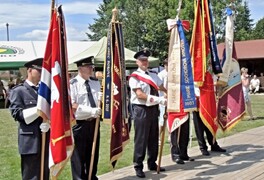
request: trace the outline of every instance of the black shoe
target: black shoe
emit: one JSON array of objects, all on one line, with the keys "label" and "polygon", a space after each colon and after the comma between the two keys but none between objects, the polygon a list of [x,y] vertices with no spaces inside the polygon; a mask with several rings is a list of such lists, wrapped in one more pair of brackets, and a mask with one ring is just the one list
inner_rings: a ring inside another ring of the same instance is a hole
[{"label": "black shoe", "polygon": [[226,152],[226,149],[223,149],[218,145],[214,146],[211,146],[211,151],[218,152]]},{"label": "black shoe", "polygon": [[145,173],[141,170],[143,169],[138,169],[134,170],[136,171],[136,176],[140,178],[145,178]]},{"label": "black shoe", "polygon": [[206,149],[202,149],[204,150],[201,150],[202,155],[207,156],[211,155],[210,154]]},{"label": "black shoe", "polygon": [[184,160],[180,158],[178,160],[177,158],[175,162],[178,164],[185,164]]},{"label": "black shoe", "polygon": [[179,158],[185,161],[194,161],[194,159],[189,157],[190,156],[182,156]]},{"label": "black shoe", "polygon": [[[147,168],[151,171],[157,171],[157,167],[159,166],[155,165]],[[160,172],[164,172],[165,170],[165,168],[161,167],[160,168]]]}]

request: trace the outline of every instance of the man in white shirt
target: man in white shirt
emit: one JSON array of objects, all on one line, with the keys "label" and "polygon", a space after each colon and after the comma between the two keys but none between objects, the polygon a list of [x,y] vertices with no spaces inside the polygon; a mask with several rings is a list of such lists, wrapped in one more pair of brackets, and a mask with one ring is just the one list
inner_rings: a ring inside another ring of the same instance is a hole
[{"label": "man in white shirt", "polygon": [[255,74],[253,77],[253,79],[251,79],[249,88],[251,93],[255,93],[254,94],[258,92],[259,90],[260,85],[260,81]]},{"label": "man in white shirt", "polygon": [[[167,57],[163,62],[164,68],[160,73],[159,71],[158,76],[161,80],[163,82],[163,86],[167,89],[167,85],[168,73],[168,60]],[[160,113],[159,118],[159,134],[161,134],[161,129],[163,128],[164,122],[164,120],[165,106],[161,104],[159,106]],[[159,91],[159,95],[161,96],[165,96],[164,95],[163,91]]]},{"label": "man in white shirt", "polygon": [[[72,104],[73,109],[75,113],[76,121],[76,125],[73,126],[73,131],[75,146],[71,159],[72,179],[88,179],[92,150],[96,121],[98,121],[101,114],[101,108],[97,106],[98,100],[101,100],[100,85],[99,81],[93,77],[93,68],[94,70],[93,55],[75,62],[78,68],[78,75],[70,81],[71,94]],[[99,144],[100,134],[98,128],[98,133],[94,155],[94,160],[91,179],[95,180],[98,179],[96,175],[97,173],[97,166],[99,158]]]},{"label": "man in white shirt", "polygon": [[[148,58],[150,55],[150,51],[146,50],[143,50],[136,53],[134,57],[138,66],[138,69],[130,75],[129,84],[131,91],[131,100],[133,112],[135,134],[134,143],[134,158],[133,156],[134,167],[136,174],[139,178],[145,178],[145,174],[143,171],[143,162],[145,158],[146,150],[148,154],[148,159],[147,161],[148,169],[153,171],[157,171],[157,166],[156,162],[158,154],[158,139],[159,135],[158,118],[159,115],[158,104],[166,105],[166,99],[163,97],[159,97],[158,90],[167,91],[164,87],[162,82],[156,73],[151,72],[147,69],[149,65]],[[165,171],[165,168],[160,168],[160,171]]]}]

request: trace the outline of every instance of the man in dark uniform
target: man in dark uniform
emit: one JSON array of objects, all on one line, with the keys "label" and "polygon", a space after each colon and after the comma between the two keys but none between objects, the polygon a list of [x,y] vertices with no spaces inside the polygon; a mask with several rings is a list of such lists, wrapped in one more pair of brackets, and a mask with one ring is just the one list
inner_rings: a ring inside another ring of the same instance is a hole
[{"label": "man in dark uniform", "polygon": [[[204,133],[206,133],[206,135],[208,142],[211,146],[211,151],[220,152],[226,152],[226,150],[221,148],[218,144],[216,140],[214,142],[213,137],[213,136],[209,129],[206,127],[202,120],[200,116],[199,111],[194,111],[193,114],[193,119],[195,131],[199,147],[201,151],[202,155],[207,156],[211,155],[210,154],[207,149],[208,149],[204,136]],[[195,92],[197,100],[199,103],[200,91],[199,89],[196,85],[195,88]],[[198,106],[199,108],[199,105]]]},{"label": "man in dark uniform", "polygon": [[188,150],[189,136],[190,127],[189,124],[189,113],[188,116],[188,120],[187,120],[179,127],[175,130],[171,132],[170,136],[171,142],[171,155],[172,161],[176,162],[178,164],[185,164],[184,160],[185,161],[194,161],[194,159],[190,158],[187,151]]},{"label": "man in dark uniform", "polygon": [[[19,123],[18,130],[18,142],[19,152],[21,156],[21,171],[23,180],[37,180],[41,179],[40,175],[41,169],[41,147],[42,143],[41,132],[48,132],[49,128],[49,124],[45,122],[44,123],[42,118],[38,116],[37,111],[37,99],[38,95],[37,90],[41,75],[41,67],[43,58],[39,58],[28,62],[23,66],[27,67],[27,78],[23,84],[20,84],[12,89],[9,99],[10,99],[10,104],[9,108],[11,112],[12,117]],[[48,158],[49,146],[49,134],[47,133],[46,141],[45,145],[44,178],[42,179],[48,180],[49,178]]]},{"label": "man in dark uniform", "polygon": [[211,151],[220,152],[226,152],[226,149],[222,149],[218,144],[216,140],[213,143],[213,136],[211,132],[209,130],[204,124],[201,119],[199,112],[195,111],[193,113],[193,118],[195,130],[196,135],[200,150],[201,150],[202,155],[207,156],[211,155],[210,154],[208,151],[208,147],[207,147],[204,135],[205,132],[207,140],[211,147]]},{"label": "man in dark uniform", "polygon": [[[145,174],[143,171],[143,163],[147,149],[148,154],[148,158],[147,162],[149,170],[157,171],[157,166],[156,162],[158,153],[158,148],[159,128],[158,124],[159,108],[158,104],[166,104],[166,99],[163,97],[159,97],[158,90],[167,91],[163,86],[162,82],[156,73],[148,71],[149,61],[148,63],[148,58],[150,55],[150,51],[144,50],[136,53],[134,57],[138,66],[137,71],[133,72],[130,77],[129,81],[129,85],[131,89],[131,100],[133,112],[134,126],[135,131],[134,146],[134,156],[133,160],[136,173],[137,177],[144,178]],[[165,171],[165,168],[160,168],[160,171]]]},{"label": "man in dark uniform", "polygon": [[[88,179],[92,150],[95,129],[95,125],[98,118],[101,114],[101,108],[97,106],[98,100],[101,100],[102,94],[100,91],[100,84],[98,80],[93,77],[93,68],[94,70],[93,56],[85,58],[75,62],[78,68],[78,75],[70,81],[70,85],[72,102],[73,110],[74,110],[77,124],[73,127],[73,131],[75,146],[71,159],[72,178],[75,180],[81,180]],[[97,171],[97,167],[99,156],[99,144],[100,134],[98,128],[98,134],[96,142],[96,146],[94,154],[94,160],[92,174],[91,178],[94,180],[98,179],[96,175]]]}]

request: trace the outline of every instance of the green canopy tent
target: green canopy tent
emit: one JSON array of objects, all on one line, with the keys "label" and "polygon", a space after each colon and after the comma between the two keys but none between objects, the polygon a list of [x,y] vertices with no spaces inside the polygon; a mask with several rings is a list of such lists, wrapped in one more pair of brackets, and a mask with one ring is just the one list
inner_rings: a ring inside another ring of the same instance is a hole
[{"label": "green canopy tent", "polygon": [[[102,70],[104,62],[106,53],[106,49],[107,37],[103,37],[97,42],[96,42],[91,46],[79,54],[76,55],[69,59],[69,71],[76,71],[77,69],[76,65],[73,63],[83,58],[91,56],[94,56],[94,59],[96,67],[101,68]],[[133,57],[136,52],[130,50],[126,48],[125,49],[125,60],[126,68],[128,69],[137,68],[136,61],[137,60]],[[151,68],[160,66],[159,65],[159,58],[149,57],[149,65]]]}]

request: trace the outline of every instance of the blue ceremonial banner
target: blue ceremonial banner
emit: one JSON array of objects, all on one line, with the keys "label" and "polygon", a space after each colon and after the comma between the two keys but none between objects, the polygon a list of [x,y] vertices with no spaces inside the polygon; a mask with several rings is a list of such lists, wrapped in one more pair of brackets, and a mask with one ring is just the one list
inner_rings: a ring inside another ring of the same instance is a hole
[{"label": "blue ceremonial banner", "polygon": [[213,21],[213,15],[211,4],[209,0],[208,0],[208,4],[207,9],[209,6],[209,18],[210,22],[209,24],[211,29],[210,30],[209,37],[210,43],[211,57],[212,67],[214,74],[218,74],[222,73],[222,68],[220,64],[220,61],[218,56],[217,47],[217,43],[216,41],[214,28]]},{"label": "blue ceremonial banner", "polygon": [[191,57],[190,52],[189,45],[185,36],[184,31],[182,24],[182,23],[179,19],[177,23],[178,29],[178,31],[181,43],[181,89],[183,104],[183,108],[185,112],[193,110],[197,108],[196,101],[195,93],[194,88],[194,83],[192,70]]},{"label": "blue ceremonial banner", "polygon": [[111,111],[112,93],[112,25],[110,22],[109,27],[109,29],[107,37],[107,45],[105,62],[104,67],[104,83],[103,87],[104,87],[103,91],[104,95],[103,102],[103,119],[107,119],[110,120],[111,118]]}]

